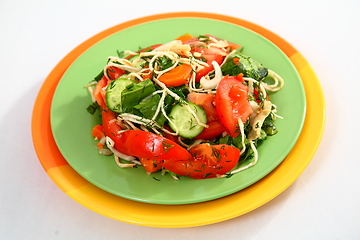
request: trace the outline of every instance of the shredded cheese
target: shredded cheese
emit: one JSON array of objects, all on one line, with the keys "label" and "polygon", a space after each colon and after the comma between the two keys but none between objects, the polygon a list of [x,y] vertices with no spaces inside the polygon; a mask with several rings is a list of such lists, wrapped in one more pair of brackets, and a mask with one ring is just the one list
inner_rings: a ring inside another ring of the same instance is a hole
[{"label": "shredded cheese", "polygon": [[260,135],[261,128],[266,117],[271,113],[272,103],[269,101],[264,101],[263,107],[257,115],[252,119],[250,119],[251,130],[249,134],[248,135],[248,140],[251,141],[257,139]]},{"label": "shredded cheese", "polygon": [[242,149],[240,153],[240,155],[245,152],[246,148],[245,141],[246,137],[244,131],[244,125],[241,119],[242,118],[238,118],[238,122],[240,130],[241,137],[241,141]]},{"label": "shredded cheese", "polygon": [[266,84],[267,83],[262,82],[262,85],[266,90],[274,92],[281,90],[284,86],[284,82],[283,78],[273,71],[272,70],[268,70],[268,75],[274,80],[274,84],[270,85]]}]

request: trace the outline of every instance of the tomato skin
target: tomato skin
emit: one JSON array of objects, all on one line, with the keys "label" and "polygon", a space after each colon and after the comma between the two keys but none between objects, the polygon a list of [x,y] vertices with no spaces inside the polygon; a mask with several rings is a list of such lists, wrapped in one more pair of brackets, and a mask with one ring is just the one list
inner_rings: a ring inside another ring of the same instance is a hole
[{"label": "tomato skin", "polygon": [[[163,132],[165,138],[172,140],[172,141],[177,143],[179,142],[178,137],[169,133],[165,132]],[[171,126],[165,125],[164,128],[170,132],[173,133],[175,132],[169,127]]]},{"label": "tomato skin", "polygon": [[210,72],[214,70],[212,62],[215,61],[220,65],[223,61],[224,57],[227,53],[222,49],[215,47],[209,47],[207,42],[205,42],[199,41],[198,37],[196,37],[183,42],[183,44],[189,44],[191,48],[191,53],[194,54],[195,52],[201,54],[201,59],[204,59],[209,66],[202,68],[196,75],[196,82],[199,82],[202,77],[207,75]]},{"label": "tomato skin", "polygon": [[216,121],[214,121],[207,124],[209,128],[204,128],[204,129],[200,134],[195,137],[195,139],[199,139],[208,140],[212,139],[220,135],[227,130],[225,128],[220,122]]},{"label": "tomato skin", "polygon": [[217,111],[214,105],[215,98],[215,94],[207,93],[200,93],[192,92],[187,95],[187,100],[193,103],[198,105],[205,110],[207,117],[207,122],[208,128],[204,128],[204,129],[199,135],[194,138],[197,139],[201,139],[208,140],[216,137],[223,133],[225,129],[221,123],[217,120],[218,116]]},{"label": "tomato skin", "polygon": [[114,141],[114,147],[119,151],[127,155],[135,156],[140,158],[168,160],[186,160],[191,158],[191,154],[184,148],[175,142],[171,140],[153,133],[143,131],[139,130],[128,130],[124,132],[119,133],[122,129],[117,123],[115,113],[109,110],[103,110],[102,115],[102,120],[103,130],[106,136],[110,138]]},{"label": "tomato skin", "polygon": [[197,81],[195,82],[199,82],[202,77],[207,75],[209,73],[214,70],[213,63],[211,62],[216,61],[220,66],[223,61],[224,57],[220,55],[212,54],[205,54],[201,56],[203,57],[202,58],[206,59],[206,63],[210,66],[202,68],[201,70],[197,72],[195,80]]},{"label": "tomato skin", "polygon": [[117,123],[117,121],[115,113],[106,108],[102,110],[102,121],[103,131],[105,135],[106,136],[110,137],[113,141],[118,136],[118,132],[122,130],[120,126]]},{"label": "tomato skin", "polygon": [[218,86],[216,95],[215,100],[215,104],[218,115],[219,120],[225,128],[229,135],[236,138],[239,134],[238,119],[239,118],[243,121],[241,122],[246,122],[248,118],[253,111],[248,100],[248,90],[247,86],[243,84],[243,80],[241,75],[239,76],[227,76],[223,78],[220,82]]},{"label": "tomato skin", "polygon": [[118,135],[114,140],[116,149],[125,154],[142,158],[156,159],[169,160],[186,160],[191,158],[191,154],[187,150],[176,143],[166,138],[153,133],[143,131],[139,130],[128,130]]},{"label": "tomato skin", "polygon": [[102,109],[106,108],[105,97],[106,92],[105,89],[106,85],[107,87],[108,82],[107,78],[105,76],[101,78],[95,86],[93,91],[93,95],[95,99],[98,104]]},{"label": "tomato skin", "polygon": [[209,123],[217,120],[217,112],[215,107],[213,103],[214,103],[215,99],[215,94],[207,93],[202,93],[192,92],[187,95],[187,100],[199,106],[203,109],[205,110],[207,117],[207,122]]},{"label": "tomato skin", "polygon": [[115,80],[119,78],[123,75],[126,74],[126,71],[122,69],[112,66],[108,66],[106,69],[107,76],[108,76],[110,80]]},{"label": "tomato skin", "polygon": [[186,160],[176,161],[172,161],[164,160],[163,167],[181,176],[185,176],[190,178],[199,179],[214,178],[218,175],[222,175],[230,171],[238,162],[240,155],[240,150],[234,147],[227,145],[223,144],[215,145],[211,145],[207,143],[203,143],[197,145],[189,150],[193,157],[192,159]]}]

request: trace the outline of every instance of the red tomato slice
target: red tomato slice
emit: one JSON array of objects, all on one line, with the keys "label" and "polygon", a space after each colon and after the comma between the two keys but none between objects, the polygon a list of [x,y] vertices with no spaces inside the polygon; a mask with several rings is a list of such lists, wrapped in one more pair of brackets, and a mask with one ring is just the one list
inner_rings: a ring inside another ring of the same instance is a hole
[{"label": "red tomato slice", "polygon": [[101,80],[99,80],[94,89],[93,94],[96,101],[101,108],[104,109],[106,108],[105,97],[105,87],[107,86],[108,82],[107,78],[103,76]]},{"label": "red tomato slice", "polygon": [[214,138],[220,135],[224,132],[226,131],[226,130],[223,125],[219,122],[218,121],[214,121],[207,124],[209,128],[204,128],[204,129],[200,134],[195,137],[195,139],[200,139],[209,140]]},{"label": "red tomato slice", "polygon": [[122,130],[120,126],[117,123],[117,121],[115,113],[106,108],[107,109],[103,109],[102,114],[102,121],[103,131],[105,135],[105,136],[109,136],[113,141],[115,137],[118,136],[118,132]]},{"label": "red tomato slice", "polygon": [[213,178],[218,175],[222,175],[230,171],[238,162],[240,155],[240,150],[234,147],[227,145],[223,144],[217,145],[211,145],[207,143],[202,143],[204,144],[199,144],[189,150],[193,157],[189,160],[173,161],[164,160],[163,167],[179,175],[184,176],[191,178],[198,179]]},{"label": "red tomato slice", "polygon": [[199,82],[202,77],[205,76],[209,73],[214,70],[214,68],[212,62],[215,61],[216,61],[220,66],[224,58],[223,56],[214,54],[206,54],[202,55],[202,58],[206,60],[206,63],[210,66],[202,68],[196,75],[196,81]]},{"label": "red tomato slice", "polygon": [[[172,140],[174,142],[178,143],[178,137],[174,135],[170,134],[166,132],[163,133],[165,138]],[[169,127],[171,126],[165,125],[164,128],[170,132],[173,133],[175,132]]]},{"label": "red tomato slice", "polygon": [[122,69],[117,68],[113,66],[109,66],[108,68],[107,66],[106,73],[107,71],[107,76],[108,76],[110,80],[114,80],[119,78],[123,75],[126,74],[126,71]]},{"label": "red tomato slice", "polygon": [[125,154],[142,158],[156,159],[171,160],[186,160],[191,159],[191,155],[186,149],[182,147],[178,144],[164,137],[152,133],[139,130],[128,130],[116,136],[114,140],[116,149]]},{"label": "red tomato slice", "polygon": [[200,93],[192,92],[187,95],[187,100],[199,106],[203,109],[205,110],[207,117],[207,122],[209,123],[217,120],[217,113],[216,109],[214,105],[215,98],[215,94],[207,93]]},{"label": "red tomato slice", "polygon": [[201,78],[202,77],[206,75],[210,72],[214,70],[212,62],[215,61],[220,65],[223,61],[224,57],[227,53],[222,49],[214,47],[208,47],[208,43],[206,42],[199,41],[198,37],[196,37],[184,42],[184,44],[189,44],[191,48],[192,53],[196,52],[201,54],[201,58],[206,60],[206,62],[209,66],[202,69],[197,73],[196,77],[196,81],[199,82]]},{"label": "red tomato slice", "polygon": [[239,135],[238,119],[241,118],[242,122],[246,122],[248,118],[253,111],[248,100],[248,90],[247,86],[243,84],[242,75],[234,77],[235,76],[227,76],[223,78],[220,82],[218,86],[216,95],[215,100],[215,104],[218,115],[218,118],[230,136],[235,137]]},{"label": "red tomato slice", "polygon": [[153,133],[143,131],[139,130],[129,130],[119,134],[122,129],[117,123],[116,116],[114,112],[108,110],[104,110],[102,114],[102,120],[103,130],[106,136],[110,137],[114,142],[114,147],[119,151],[127,155],[135,156],[140,158],[168,160],[186,160],[192,157],[190,153],[184,148],[175,142],[171,140]]}]

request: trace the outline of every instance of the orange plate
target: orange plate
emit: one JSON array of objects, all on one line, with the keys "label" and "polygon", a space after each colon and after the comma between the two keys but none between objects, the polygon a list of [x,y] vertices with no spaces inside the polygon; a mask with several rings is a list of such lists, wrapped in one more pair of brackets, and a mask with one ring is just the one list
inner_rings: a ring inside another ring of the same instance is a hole
[{"label": "orange plate", "polygon": [[[304,57],[293,47],[280,37],[266,29],[244,20],[218,14],[191,12],[179,12],[148,16],[123,23],[108,29],[98,34],[81,44],[67,55],[51,72],[41,87],[33,109],[32,126],[32,133],[34,145],[39,159],[46,172],[55,183],[59,187],[74,200],[94,211],[111,218],[121,221],[145,226],[174,228],[200,226],[226,220],[239,216],[257,208],[266,203],[278,195],[293,183],[303,171],[311,160],[320,142],[325,122],[325,103],[322,89],[314,71]],[[261,180],[247,188],[234,194],[219,199],[201,203],[182,205],[159,205],[137,202],[118,197],[102,190],[89,183],[70,167],[59,151],[54,141],[50,125],[50,110],[51,100],[57,85],[63,74],[77,57],[99,41],[114,33],[139,24],[151,21],[183,17],[204,18],[232,23],[249,29],[260,34],[278,46],[290,59],[297,69],[302,79],[306,93],[307,106],[305,123],[301,134],[295,146],[283,162],[273,171]]]}]

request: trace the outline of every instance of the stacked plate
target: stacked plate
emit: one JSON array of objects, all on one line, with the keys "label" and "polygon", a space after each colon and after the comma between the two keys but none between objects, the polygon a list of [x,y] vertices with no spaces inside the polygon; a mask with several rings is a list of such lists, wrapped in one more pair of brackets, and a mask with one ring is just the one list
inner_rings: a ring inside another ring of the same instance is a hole
[{"label": "stacked plate", "polygon": [[[205,13],[171,13],[145,17],[118,25],[104,31],[84,42],[66,56],[52,71],[41,88],[34,106],[32,128],[34,145],[40,161],[50,178],[67,194],[81,204],[98,213],[117,220],[140,225],[156,227],[188,227],[204,225],[222,221],[239,216],[259,207],[278,195],[294,182],[307,166],[315,152],[321,139],[325,118],[325,105],[322,90],[318,80],[310,65],[298,51],[283,39],[268,30],[246,21],[227,16]],[[85,110],[91,101],[85,86],[104,68],[108,56],[116,56],[117,51],[137,49],[160,43],[166,43],[185,33],[195,35],[209,34],[242,45],[244,54],[252,57],[270,69],[281,75],[285,81],[285,88],[271,96],[272,101],[278,106],[278,114],[284,118],[275,121],[279,132],[264,142],[259,148],[259,162],[253,167],[229,178],[219,179],[196,180],[184,178],[175,182],[170,176],[157,173],[148,176],[142,168],[123,169],[118,167],[112,157],[103,156],[98,153],[90,133],[93,126],[101,121],[97,115],[92,116]]]}]

